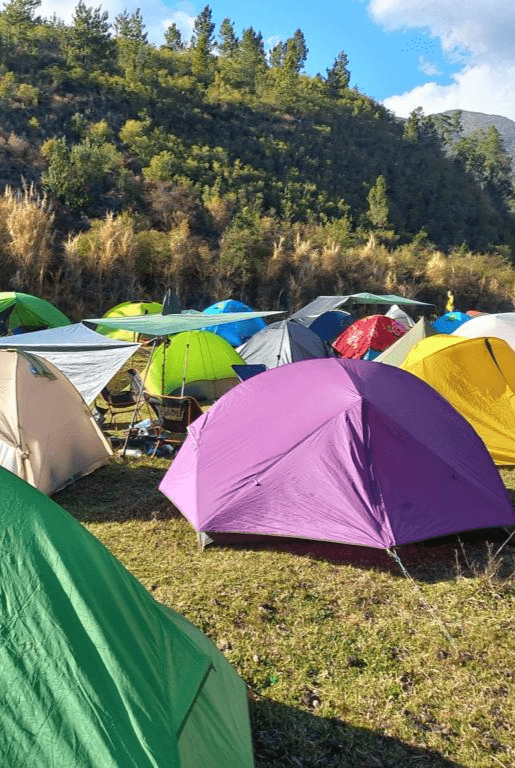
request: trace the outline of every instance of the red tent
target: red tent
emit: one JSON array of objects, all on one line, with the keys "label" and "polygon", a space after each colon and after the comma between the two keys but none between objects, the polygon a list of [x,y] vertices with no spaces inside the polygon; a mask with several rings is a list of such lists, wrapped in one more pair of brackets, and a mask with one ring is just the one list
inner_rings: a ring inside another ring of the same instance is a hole
[{"label": "red tent", "polygon": [[350,359],[372,359],[392,344],[407,331],[406,327],[398,321],[384,315],[372,315],[356,321],[335,340],[332,346],[342,357]]}]

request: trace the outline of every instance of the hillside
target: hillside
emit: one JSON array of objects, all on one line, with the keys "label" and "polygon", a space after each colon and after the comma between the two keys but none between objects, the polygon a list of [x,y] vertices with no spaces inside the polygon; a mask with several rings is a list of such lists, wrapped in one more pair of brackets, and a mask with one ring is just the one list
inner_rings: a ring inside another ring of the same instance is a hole
[{"label": "hillside", "polygon": [[[485,130],[492,125],[498,130],[503,140],[506,151],[511,158],[515,167],[515,122],[505,117],[497,115],[492,115],[476,112],[460,110],[461,124],[463,128],[463,133],[466,137],[478,130]],[[451,110],[441,114],[452,116],[457,111]]]},{"label": "hillside", "polygon": [[[500,142],[461,144],[456,155],[448,152],[447,129],[416,113],[404,123],[350,84],[349,62],[343,51],[327,69],[326,77],[305,75],[306,44],[300,30],[267,55],[261,34],[250,27],[237,37],[229,19],[215,30],[209,5],[197,16],[193,38],[184,42],[172,24],[161,47],[149,44],[141,14],[125,12],[110,20],[107,14],[79,3],[71,25],[35,16],[38,0],[12,0],[0,14],[0,195],[2,288],[35,292],[59,303],[72,317],[97,315],[127,296],[161,298],[164,285],[172,284],[184,303],[198,307],[231,295],[256,306],[295,308],[318,292],[369,290],[403,293],[437,301],[451,283],[471,301],[490,307],[511,304],[511,267],[515,246],[513,188]],[[492,280],[484,280],[477,270],[492,266]],[[463,273],[450,260],[461,257]]]}]

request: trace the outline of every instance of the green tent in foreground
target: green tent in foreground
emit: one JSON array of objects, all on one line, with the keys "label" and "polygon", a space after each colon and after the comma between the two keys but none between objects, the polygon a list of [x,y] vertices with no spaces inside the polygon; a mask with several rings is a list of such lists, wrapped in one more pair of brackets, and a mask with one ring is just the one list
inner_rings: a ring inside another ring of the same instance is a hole
[{"label": "green tent in foreground", "polygon": [[8,471],[0,468],[1,613],[0,674],[0,764],[36,768],[249,768],[253,763],[245,684],[209,639],[184,618],[156,602],[138,581],[93,536],[57,504]]},{"label": "green tent in foreground", "polygon": [[9,292],[0,292],[0,314],[12,307],[8,322],[9,330],[21,327],[26,330],[34,330],[42,328],[54,328],[72,324],[70,320],[58,309],[48,302],[32,295],[13,291]]}]

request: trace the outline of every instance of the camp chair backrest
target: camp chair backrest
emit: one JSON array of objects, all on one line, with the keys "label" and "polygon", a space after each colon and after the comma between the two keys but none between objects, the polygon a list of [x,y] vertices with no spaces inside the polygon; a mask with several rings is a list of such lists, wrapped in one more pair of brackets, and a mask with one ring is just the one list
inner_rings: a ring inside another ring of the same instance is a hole
[{"label": "camp chair backrest", "polygon": [[163,430],[176,433],[186,434],[188,426],[197,418],[202,414],[202,409],[197,400],[192,396],[168,396],[154,397],[150,396],[145,399],[153,406],[158,415],[160,426]]}]

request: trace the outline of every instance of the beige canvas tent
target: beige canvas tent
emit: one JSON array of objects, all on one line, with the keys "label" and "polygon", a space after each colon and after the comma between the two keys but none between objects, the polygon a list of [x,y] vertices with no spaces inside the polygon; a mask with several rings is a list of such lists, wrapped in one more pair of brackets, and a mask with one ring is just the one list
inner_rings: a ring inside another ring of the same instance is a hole
[{"label": "beige canvas tent", "polygon": [[86,404],[79,393],[67,378],[52,364],[33,355],[14,350],[0,350],[0,465],[17,475],[47,494],[53,493],[79,477],[92,471],[106,462],[112,453],[110,446],[96,424]]}]

